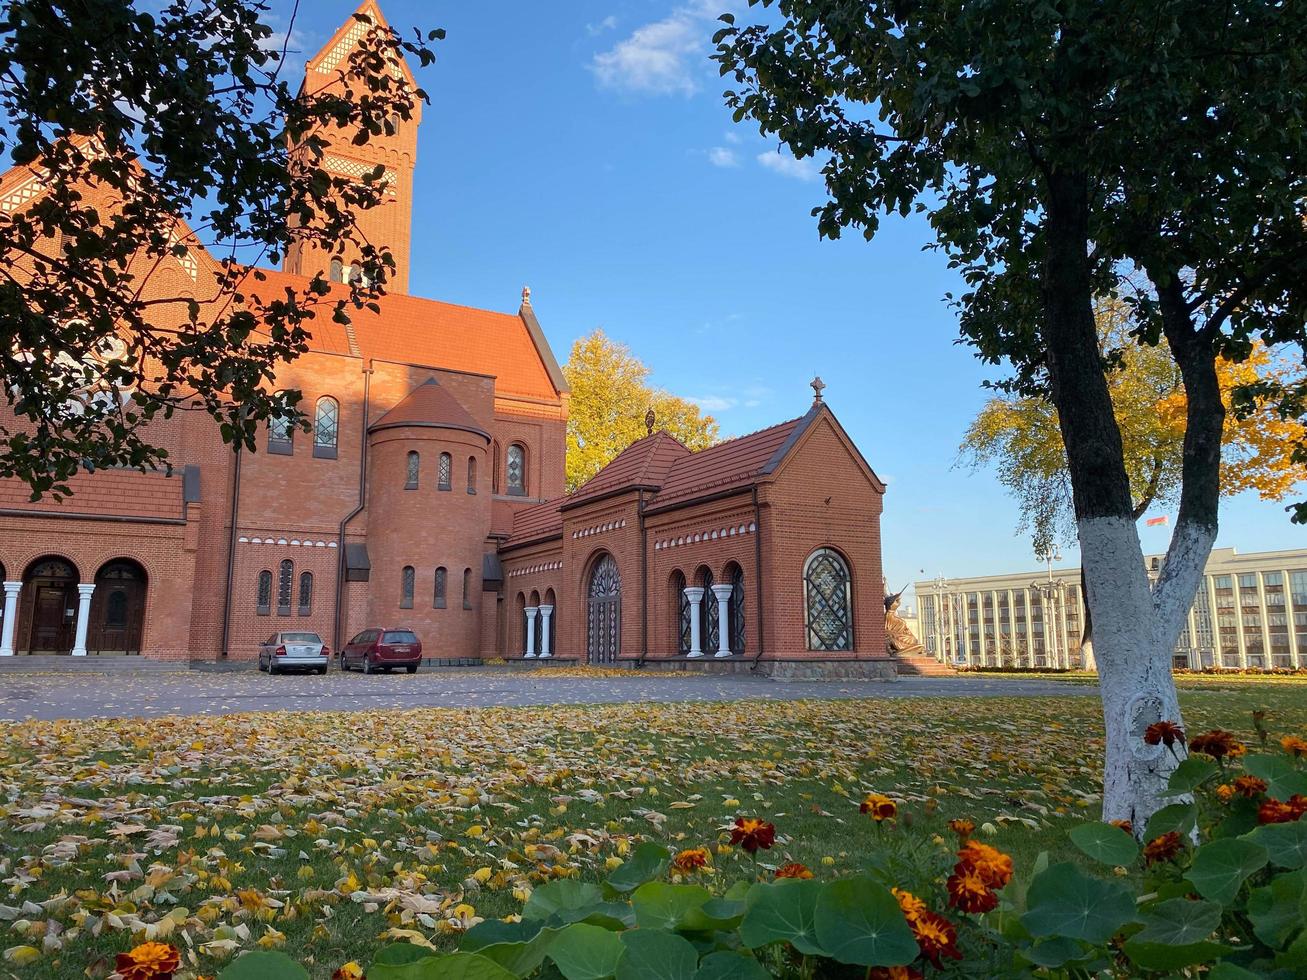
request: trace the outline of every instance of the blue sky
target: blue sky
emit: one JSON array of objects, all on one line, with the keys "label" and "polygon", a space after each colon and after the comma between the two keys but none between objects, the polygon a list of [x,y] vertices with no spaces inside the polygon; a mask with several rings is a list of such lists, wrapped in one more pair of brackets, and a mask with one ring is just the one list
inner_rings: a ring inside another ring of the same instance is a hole
[{"label": "blue sky", "polygon": [[[959,284],[941,255],[921,250],[931,236],[922,219],[887,218],[875,240],[820,241],[809,211],[824,199],[816,167],[791,159],[747,124],[734,125],[720,95],[727,86],[708,57],[716,16],[728,0],[570,0],[566,3],[380,1],[394,27],[446,28],[434,65],[418,73],[432,103],[424,109],[416,177],[411,293],[498,310],[515,310],[523,283],[561,362],[574,339],[600,326],[652,367],[655,383],[711,409],[726,434],[742,434],[807,411],[814,373],[825,380],[827,402],[888,485],[882,529],[886,574],[895,590],[915,578],[998,573],[1037,567],[1027,538],[1015,535],[1016,509],[991,475],[954,468],[961,434],[984,400],[981,381],[993,374],[957,343],[957,324],[942,295]],[[1249,497],[1225,502],[1219,545],[1246,551],[1307,546],[1307,530],[1289,524],[1281,506]],[[354,9],[345,0],[304,3],[291,38],[297,72]],[[1141,529],[1146,551],[1164,551],[1170,528]],[[274,23],[284,29],[291,2],[273,0]]]}]

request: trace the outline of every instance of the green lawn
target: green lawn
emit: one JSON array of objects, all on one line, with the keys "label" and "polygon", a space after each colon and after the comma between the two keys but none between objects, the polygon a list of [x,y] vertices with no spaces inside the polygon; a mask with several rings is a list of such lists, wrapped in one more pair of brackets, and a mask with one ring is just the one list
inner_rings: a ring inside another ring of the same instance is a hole
[{"label": "green lawn", "polygon": [[[0,877],[8,891],[0,907],[7,967],[21,977],[59,978],[107,973],[114,953],[131,947],[146,925],[187,953],[189,975],[215,973],[235,948],[282,945],[324,979],[345,960],[367,960],[389,929],[449,944],[460,920],[514,914],[533,885],[558,875],[597,876],[642,838],[684,847],[721,844],[735,815],[758,815],[775,822],[779,836],[764,865],[801,861],[823,876],[854,871],[876,840],[876,830],[857,810],[864,793],[874,790],[896,797],[917,829],[930,833],[952,815],[994,825],[994,842],[1027,868],[1040,850],[1065,851],[1065,829],[1095,812],[1101,726],[1096,698],[1013,698],[701,703],[697,704],[245,715],[217,718],[40,723],[6,726],[0,762]],[[1307,733],[1307,698],[1293,685],[1241,683],[1234,687],[1187,686],[1182,696],[1190,731],[1224,725],[1252,739],[1250,710],[1266,707],[1273,733]],[[716,853],[710,884],[755,873],[744,854]]]}]

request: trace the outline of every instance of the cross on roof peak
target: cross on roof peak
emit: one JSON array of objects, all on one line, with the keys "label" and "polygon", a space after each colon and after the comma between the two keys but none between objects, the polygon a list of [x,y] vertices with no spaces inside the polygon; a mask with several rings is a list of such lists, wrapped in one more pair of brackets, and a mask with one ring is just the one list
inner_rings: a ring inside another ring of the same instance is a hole
[{"label": "cross on roof peak", "polygon": [[823,403],[823,397],[822,392],[826,386],[818,375],[809,383],[814,392],[814,405]]}]

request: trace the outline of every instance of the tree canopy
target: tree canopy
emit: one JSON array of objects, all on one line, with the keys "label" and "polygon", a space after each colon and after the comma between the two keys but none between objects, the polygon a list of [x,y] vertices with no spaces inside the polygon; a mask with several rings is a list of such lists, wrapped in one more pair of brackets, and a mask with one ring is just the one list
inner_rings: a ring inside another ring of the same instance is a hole
[{"label": "tree canopy", "polygon": [[567,434],[566,486],[569,492],[583,484],[631,443],[646,435],[645,415],[651,408],[655,415],[655,428],[666,431],[692,450],[703,449],[719,440],[717,420],[703,413],[696,404],[648,384],[650,370],[626,346],[611,339],[600,329],[574,341],[564,373],[571,390]]},{"label": "tree canopy", "polygon": [[[407,54],[428,65],[437,31],[408,38],[372,22],[338,75],[319,91],[298,91],[299,80],[281,78],[292,21],[278,40],[260,0],[206,0],[161,4],[113,0],[28,0],[4,5],[0,18],[0,152],[16,167],[0,217],[0,367],[11,419],[0,425],[0,476],[24,479],[35,495],[68,493],[67,480],[80,469],[168,467],[168,452],[149,423],[178,411],[205,411],[219,423],[223,439],[252,448],[258,424],[271,417],[300,421],[294,392],[273,393],[275,367],[304,352],[315,316],[349,317],[347,310],[380,296],[394,263],[385,242],[364,241],[355,217],[383,200],[382,168],[359,179],[334,174],[321,165],[328,132],[362,145],[410,116],[424,95],[396,65]],[[347,242],[362,256],[346,297],[331,292],[322,277],[259,302],[247,294],[253,265],[278,263],[294,242],[318,242],[332,250]]]}]

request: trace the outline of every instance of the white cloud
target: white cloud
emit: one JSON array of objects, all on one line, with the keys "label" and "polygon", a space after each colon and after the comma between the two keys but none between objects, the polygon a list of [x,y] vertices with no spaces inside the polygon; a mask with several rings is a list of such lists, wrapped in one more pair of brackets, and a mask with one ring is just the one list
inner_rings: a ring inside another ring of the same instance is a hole
[{"label": "white cloud", "polygon": [[736,153],[731,149],[724,147],[713,147],[708,152],[708,156],[709,162],[715,166],[725,168],[730,168],[737,167],[739,163]]},{"label": "white cloud", "polygon": [[616,16],[612,15],[608,15],[597,23],[587,23],[585,27],[587,34],[591,36],[595,36],[605,32],[616,28],[618,22]]},{"label": "white cloud", "polygon": [[671,94],[693,95],[698,89],[700,76],[706,64],[708,43],[713,31],[713,21],[719,12],[720,0],[694,0],[675,8],[665,19],[643,25],[610,49],[595,55],[591,66],[601,86],[627,92],[662,95]]},{"label": "white cloud", "polygon": [[698,397],[689,397],[685,400],[696,405],[701,409],[708,412],[717,412],[729,410],[737,404],[737,399],[721,396],[711,395]]},{"label": "white cloud", "polygon": [[724,133],[723,136],[724,141],[731,144],[738,144],[741,140],[741,138],[737,132],[732,130]]},{"label": "white cloud", "polygon": [[815,180],[819,174],[819,169],[814,161],[810,158],[799,160],[786,152],[768,151],[758,155],[757,159],[760,164],[776,173],[789,177],[805,181]]}]

